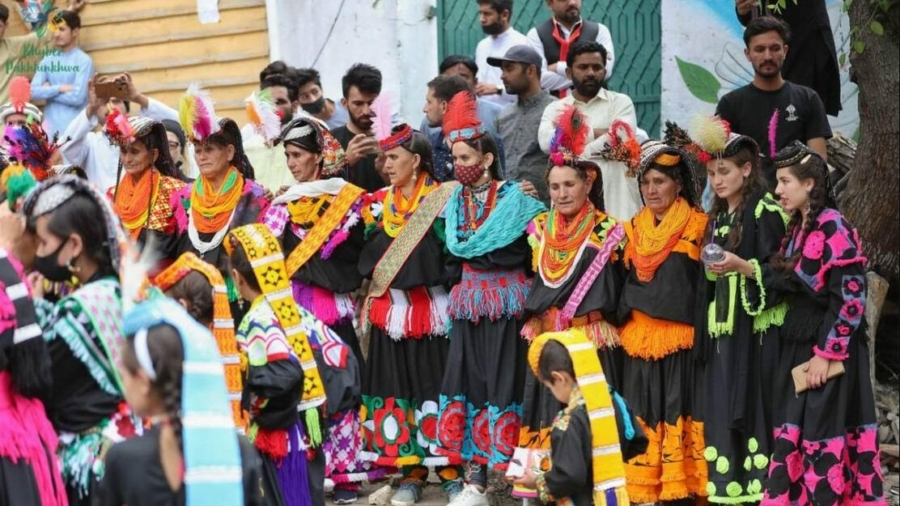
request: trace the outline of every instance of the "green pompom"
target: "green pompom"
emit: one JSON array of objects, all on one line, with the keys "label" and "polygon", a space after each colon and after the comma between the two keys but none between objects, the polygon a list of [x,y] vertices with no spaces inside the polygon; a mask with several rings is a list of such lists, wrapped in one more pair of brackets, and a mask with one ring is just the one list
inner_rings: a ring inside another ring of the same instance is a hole
[{"label": "green pompom", "polygon": [[716,465],[716,469],[720,474],[724,474],[728,472],[730,468],[729,462],[726,457],[722,456],[717,458]]},{"label": "green pompom", "polygon": [[716,460],[718,456],[717,449],[709,445],[704,452],[704,458],[709,462]]},{"label": "green pompom", "polygon": [[744,469],[749,472],[752,468],[752,460],[750,456],[749,456],[745,458],[744,465]]},{"label": "green pompom", "polygon": [[726,487],[726,492],[728,496],[733,497],[737,497],[742,494],[743,490],[740,484],[736,482],[730,482]]},{"label": "green pompom", "polygon": [[762,455],[755,455],[753,459],[754,466],[758,469],[764,469],[768,466],[769,460],[766,456]]},{"label": "green pompom", "polygon": [[758,440],[755,438],[750,438],[748,441],[748,448],[751,453],[754,453],[758,451],[759,447]]},{"label": "green pompom", "polygon": [[711,496],[715,496],[716,492],[716,488],[715,484],[711,481],[710,480],[707,484],[706,489],[708,495]]},{"label": "green pompom", "polygon": [[749,494],[756,494],[761,493],[763,488],[760,479],[753,479],[749,484],[747,488]]}]

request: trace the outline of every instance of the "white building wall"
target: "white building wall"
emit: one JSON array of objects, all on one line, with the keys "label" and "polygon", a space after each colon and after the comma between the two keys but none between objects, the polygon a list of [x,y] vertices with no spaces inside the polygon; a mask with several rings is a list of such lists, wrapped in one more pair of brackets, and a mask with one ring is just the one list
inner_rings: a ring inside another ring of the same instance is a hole
[{"label": "white building wall", "polygon": [[390,94],[394,111],[399,112],[404,121],[416,126],[421,122],[427,82],[438,73],[436,0],[267,0],[271,60],[280,59],[295,67],[314,67],[320,72],[326,96],[337,101],[342,97],[341,77],[352,64],[359,62],[374,65],[382,71],[384,80],[383,91]]}]

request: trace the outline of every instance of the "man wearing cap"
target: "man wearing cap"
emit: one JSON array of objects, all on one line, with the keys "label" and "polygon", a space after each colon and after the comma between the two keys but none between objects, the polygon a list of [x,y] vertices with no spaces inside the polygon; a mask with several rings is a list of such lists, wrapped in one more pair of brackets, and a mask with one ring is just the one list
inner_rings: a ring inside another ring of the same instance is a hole
[{"label": "man wearing cap", "polygon": [[483,31],[487,36],[477,44],[475,54],[475,59],[478,66],[476,92],[479,98],[504,106],[515,102],[515,96],[506,93],[501,79],[500,71],[487,64],[488,58],[502,56],[513,46],[529,43],[524,35],[511,26],[511,19],[513,7],[513,0],[477,0],[479,12],[479,20]]},{"label": "man wearing cap", "polygon": [[543,69],[546,73],[542,82],[544,88],[563,98],[572,84],[566,73],[566,57],[570,46],[579,41],[592,40],[602,45],[607,51],[606,77],[610,77],[615,59],[613,42],[610,31],[604,24],[582,19],[581,14],[582,0],[545,0],[547,7],[551,10],[552,18],[528,31],[527,38],[529,44],[544,57],[546,63]]},{"label": "man wearing cap", "polygon": [[488,58],[487,64],[501,69],[501,78],[507,93],[517,95],[516,102],[505,107],[498,116],[495,130],[499,133],[505,147],[506,159],[506,179],[522,182],[529,181],[542,202],[549,205],[549,193],[545,178],[548,157],[542,152],[538,140],[538,132],[544,109],[556,100],[548,91],[541,89],[541,56],[529,45],[519,45],[510,48],[502,58]]}]

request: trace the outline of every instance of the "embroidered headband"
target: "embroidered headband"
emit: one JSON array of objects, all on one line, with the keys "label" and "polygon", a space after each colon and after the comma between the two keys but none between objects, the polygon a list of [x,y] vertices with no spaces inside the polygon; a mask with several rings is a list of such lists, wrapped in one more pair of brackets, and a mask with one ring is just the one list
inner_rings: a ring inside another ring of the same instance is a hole
[{"label": "embroidered headband", "polygon": [[683,194],[691,208],[696,206],[701,192],[698,181],[691,166],[687,160],[687,153],[681,149],[657,140],[650,140],[641,145],[641,159],[637,169],[637,174],[640,181],[648,169],[655,164],[678,173],[683,185]]},{"label": "embroidered headband", "polygon": [[303,395],[298,409],[311,410],[325,403],[325,389],[310,344],[308,336],[301,325],[301,315],[293,296],[282,250],[278,240],[264,224],[254,224],[240,227],[231,231],[225,244],[226,252],[231,256],[238,244],[242,247],[253,269],[261,290],[274,312],[303,368],[304,374]]},{"label": "embroidered headband", "polygon": [[102,246],[108,249],[112,266],[116,269],[117,274],[121,279],[122,259],[122,254],[128,247],[129,243],[120,224],[119,220],[106,196],[100,193],[93,184],[74,175],[64,175],[46,181],[40,184],[32,191],[28,195],[22,207],[22,213],[31,220],[54,211],[61,205],[77,193],[85,194],[101,209],[101,218],[106,225],[106,240]]},{"label": "embroidered headband", "polygon": [[281,137],[275,140],[276,144],[280,143],[291,144],[307,150],[312,146],[297,141],[306,138],[315,133],[315,144],[323,156],[321,177],[332,177],[339,176],[348,166],[345,152],[340,143],[329,130],[316,120],[308,117],[300,117],[294,119],[284,126],[281,132]]},{"label": "embroidered headband", "polygon": [[798,165],[805,165],[816,159],[819,163],[815,164],[824,177],[827,193],[832,202],[836,201],[836,196],[829,172],[827,163],[820,155],[806,145],[799,141],[793,141],[792,143],[778,151],[773,160],[774,164],[777,169]]},{"label": "embroidered headband", "polygon": [[185,252],[175,262],[156,276],[154,282],[161,291],[166,292],[192,272],[198,272],[205,277],[213,289],[213,313],[212,332],[223,360],[227,387],[232,405],[232,412],[237,427],[242,428],[247,424],[241,408],[240,403],[242,388],[242,370],[247,364],[242,364],[235,335],[234,323],[228,298],[228,291],[222,275],[218,269],[203,261],[192,252]]},{"label": "embroidered headband", "polygon": [[451,145],[457,142],[472,140],[479,138],[486,134],[487,130],[480,121],[477,112],[477,103],[473,94],[468,91],[460,91],[449,100],[447,111],[443,117],[442,129]]},{"label": "embroidered headband", "polygon": [[150,337],[148,330],[163,324],[173,326],[180,337],[184,351],[181,412],[186,504],[215,504],[225,506],[241,506],[244,501],[243,477],[239,444],[229,407],[221,358],[210,331],[192,318],[180,304],[164,297],[156,297],[135,306],[124,318],[124,333],[134,337],[135,354],[141,367],[152,379],[155,375],[147,344]]},{"label": "embroidered headband", "polygon": [[564,346],[570,355],[574,367],[575,379],[583,397],[591,428],[591,438],[593,479],[593,504],[600,506],[612,506],[629,504],[625,484],[625,474],[613,402],[595,347],[582,331],[573,329],[568,331],[544,333],[532,341],[528,351],[528,362],[535,375],[539,377],[539,365],[542,352],[546,343],[552,340]]},{"label": "embroidered headband", "polygon": [[409,125],[404,123],[393,128],[391,135],[378,141],[380,149],[385,152],[400,146],[408,142],[412,139],[413,130]]}]

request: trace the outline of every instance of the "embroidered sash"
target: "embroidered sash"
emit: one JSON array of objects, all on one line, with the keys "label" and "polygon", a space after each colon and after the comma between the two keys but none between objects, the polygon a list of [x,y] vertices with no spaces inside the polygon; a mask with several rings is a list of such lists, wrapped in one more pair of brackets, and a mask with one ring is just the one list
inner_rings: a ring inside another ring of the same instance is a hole
[{"label": "embroidered sash", "polygon": [[328,208],[309,231],[303,240],[291,253],[286,260],[287,273],[290,278],[320,249],[334,229],[339,226],[343,218],[365,190],[351,184],[347,184],[340,191]]},{"label": "embroidered sash", "polygon": [[576,286],[562,310],[559,316],[567,322],[571,322],[575,315],[575,312],[598,276],[607,263],[612,253],[625,236],[624,228],[621,223],[617,223],[608,233],[603,245]]},{"label": "embroidered sash", "polygon": [[459,186],[459,182],[448,182],[443,184],[429,194],[424,200],[397,237],[393,241],[375,267],[367,299],[377,298],[384,294],[409,256],[424,237],[444,207],[453,191]]},{"label": "embroidered sash", "polygon": [[[75,292],[69,297],[79,303],[83,310],[83,315],[88,318],[101,346],[100,350],[96,350],[94,341],[87,335],[80,332],[73,332],[66,341],[71,348],[83,347],[90,351],[90,355],[76,354],[83,362],[87,360],[95,363],[86,363],[89,370],[103,389],[112,394],[119,395],[124,391],[122,380],[117,367],[121,360],[121,352],[124,341],[122,325],[123,318],[121,301],[117,293],[119,286],[118,281],[111,279],[103,279],[88,284]],[[97,365],[103,372],[103,377],[98,377]],[[73,342],[72,337],[81,341],[80,347]],[[117,391],[110,391],[110,385]]]}]

